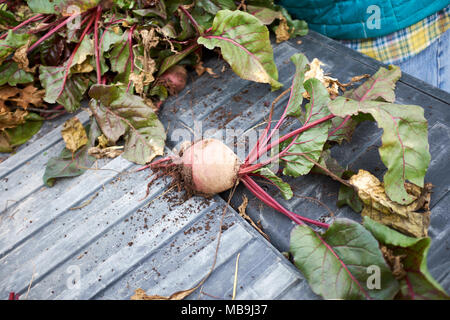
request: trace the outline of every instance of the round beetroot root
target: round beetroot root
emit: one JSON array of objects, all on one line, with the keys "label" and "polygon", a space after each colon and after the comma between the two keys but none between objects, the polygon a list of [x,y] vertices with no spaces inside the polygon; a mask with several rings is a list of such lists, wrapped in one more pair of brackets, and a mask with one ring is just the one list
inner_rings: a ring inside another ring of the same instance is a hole
[{"label": "round beetroot root", "polygon": [[239,159],[231,149],[220,141],[215,139],[205,139],[197,142],[185,149],[181,158],[181,162],[182,168],[181,172],[185,184],[189,184],[193,191],[205,195],[213,195],[227,190],[233,187],[238,177],[239,168],[241,163]]}]

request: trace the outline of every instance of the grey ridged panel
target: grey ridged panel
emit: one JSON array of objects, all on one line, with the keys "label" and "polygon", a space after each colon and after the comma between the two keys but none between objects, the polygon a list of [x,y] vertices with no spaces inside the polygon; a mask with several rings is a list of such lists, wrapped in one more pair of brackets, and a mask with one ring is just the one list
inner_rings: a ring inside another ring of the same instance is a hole
[{"label": "grey ridged panel", "polygon": [[[77,178],[59,180],[53,188],[46,188],[42,182],[46,162],[61,151],[64,145],[60,135],[61,126],[54,129],[46,127],[40,138],[23,147],[14,155],[0,164],[0,299],[5,298],[11,290],[25,297],[32,279],[28,299],[127,299],[140,287],[152,294],[169,295],[176,291],[193,287],[208,273],[214,257],[221,213],[225,206],[226,194],[207,200],[195,197],[183,203],[183,195],[174,190],[168,190],[171,180],[163,178],[153,182],[149,196],[144,199],[147,184],[152,178],[148,172],[133,173],[138,167],[122,158],[98,161],[94,169]],[[279,251],[287,250],[289,233],[294,225],[280,214],[268,209],[250,196],[248,212],[256,222],[260,220],[272,243],[268,242],[232,209],[228,208],[216,267],[209,280],[188,299],[231,299],[236,259],[240,252],[237,299],[317,299],[299,271]],[[222,73],[223,61],[212,59],[206,63],[217,73],[218,79],[207,75],[196,77],[179,96],[169,99],[161,112],[161,118],[168,131],[168,151],[180,142],[176,129],[193,129],[195,123],[202,122],[203,130],[213,129],[208,135],[219,137],[225,129],[238,129],[244,132],[262,122],[268,114],[268,106],[280,92],[271,92],[267,85],[254,83],[240,79],[228,68]],[[427,179],[436,185],[430,234],[433,239],[429,263],[432,274],[448,289],[450,285],[449,276],[448,239],[449,219],[447,214],[449,175],[443,175],[450,154],[444,143],[449,137],[448,95],[405,75],[397,88],[398,101],[434,107],[425,111],[430,123],[430,138],[433,161]],[[316,57],[328,64],[325,69],[344,82],[355,75],[375,72],[379,65],[374,61],[352,52],[312,31],[298,46],[295,41],[278,44],[274,48],[280,81],[287,87],[291,83],[294,67],[288,58],[301,50],[311,59]],[[371,124],[355,134],[354,143],[332,151],[341,163],[354,169],[366,167],[381,177],[383,168],[373,146],[379,143],[381,132]],[[339,216],[361,219],[348,209],[336,210],[337,184],[324,177],[312,176],[290,181],[297,195],[318,198]],[[318,218],[329,214],[323,207],[301,198],[286,202],[278,198],[286,206],[309,217]],[[245,191],[239,186],[231,204],[236,210]],[[80,281],[74,285],[69,283],[75,271],[80,273]],[[78,115],[84,123],[89,118],[84,111]],[[91,203],[79,209],[71,210],[87,202]]]}]

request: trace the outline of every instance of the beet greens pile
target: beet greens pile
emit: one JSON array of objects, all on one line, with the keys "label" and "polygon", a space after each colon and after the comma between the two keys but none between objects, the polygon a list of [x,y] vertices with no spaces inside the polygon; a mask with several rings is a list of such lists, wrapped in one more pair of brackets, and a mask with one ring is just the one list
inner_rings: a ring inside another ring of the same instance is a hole
[{"label": "beet greens pile", "polygon": [[202,48],[220,48],[223,57],[238,75],[245,79],[268,83],[275,89],[281,88],[269,38],[269,28],[275,32],[278,42],[307,33],[306,22],[291,19],[286,10],[268,1],[249,1],[241,2],[229,0],[166,1],[152,0],[133,1],[113,0],[32,0],[0,1],[0,27],[3,31],[0,42],[0,152],[11,152],[38,132],[44,120],[56,117],[63,113],[78,111],[83,100],[96,97],[97,92],[102,92],[102,102],[93,99],[89,106],[95,118],[90,124],[87,142],[76,150],[63,150],[59,156],[51,159],[44,177],[45,183],[50,187],[58,177],[72,177],[82,174],[94,161],[88,150],[96,145],[96,140],[101,136],[105,145],[112,147],[122,138],[125,142],[123,157],[133,162],[143,164],[162,154],[166,138],[164,129],[156,114],[162,103],[170,95],[176,94],[185,87],[187,74],[185,66],[202,68]]}]

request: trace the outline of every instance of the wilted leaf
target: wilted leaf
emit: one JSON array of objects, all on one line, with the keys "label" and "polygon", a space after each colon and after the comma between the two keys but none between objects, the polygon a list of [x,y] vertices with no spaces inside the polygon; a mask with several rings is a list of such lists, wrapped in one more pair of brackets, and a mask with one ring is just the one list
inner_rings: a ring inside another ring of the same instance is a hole
[{"label": "wilted leaf", "polygon": [[22,89],[19,89],[18,96],[19,97],[15,97],[8,99],[12,102],[16,103],[16,105],[26,110],[29,106],[31,106],[38,107],[43,105],[44,104],[43,99],[45,94],[45,90],[40,90],[35,87],[31,84]]},{"label": "wilted leaf", "polygon": [[269,83],[274,91],[283,86],[278,81],[278,72],[273,57],[273,51],[270,42],[268,29],[255,17],[245,12],[237,11],[221,10],[217,14],[214,20],[212,30],[212,35],[204,35],[198,39],[198,43],[204,45],[211,50],[220,46],[223,57],[230,65],[235,73],[244,79],[264,83]]},{"label": "wilted leaf", "polygon": [[[320,235],[305,225],[298,226],[291,232],[290,248],[295,264],[306,278],[313,291],[326,299],[392,299],[398,291],[399,286],[384,259],[376,239],[360,224],[347,219],[337,219],[324,234]],[[379,270],[378,277],[379,283],[372,283],[370,278],[372,273],[369,268],[375,267]]]},{"label": "wilted leaf", "polygon": [[248,200],[247,196],[243,195],[243,201],[239,207],[238,208],[239,215],[247,221],[263,236],[269,241],[270,241],[270,239],[267,234],[263,232],[261,228],[256,224],[246,212],[246,209],[248,205]]},{"label": "wilted leaf", "polygon": [[[359,170],[358,174],[352,176],[349,181],[356,189],[359,197],[364,204],[364,208],[361,214],[400,231],[406,234],[418,237],[426,237],[430,221],[430,212],[428,206],[430,201],[431,185],[427,184],[423,190],[415,185],[407,183],[405,186],[407,191],[413,199],[412,203],[408,205],[401,205],[390,200],[386,194],[382,184],[377,178],[368,172],[363,170]],[[425,212],[415,212],[421,209],[425,209]]]},{"label": "wilted leaf", "polygon": [[18,109],[17,109],[13,112],[8,112],[10,111],[1,112],[0,110],[0,131],[10,128],[14,128],[26,122],[25,117],[28,113],[28,112]]},{"label": "wilted leaf", "polygon": [[281,13],[286,20],[289,28],[290,37],[293,38],[299,36],[303,36],[307,34],[308,32],[308,26],[306,22],[302,20],[292,19],[292,18],[289,13],[284,6],[275,5],[273,8]]},{"label": "wilted leaf", "polygon": [[29,33],[17,33],[11,30],[10,29],[6,38],[0,40],[0,65],[12,54],[18,49],[26,45],[32,38]]},{"label": "wilted leaf", "polygon": [[[338,80],[325,75],[322,67],[323,63],[318,59],[314,58],[312,62],[309,65],[309,70],[305,74],[305,81],[309,79],[314,78],[318,79],[327,89],[331,97],[334,98],[339,95],[339,89]],[[305,98],[310,98],[306,92],[303,94]]]},{"label": "wilted leaf", "polygon": [[364,217],[364,227],[369,230],[372,234],[380,243],[388,248],[394,256],[401,257],[401,263],[404,271],[404,275],[400,280],[400,291],[396,298],[401,299],[429,299],[433,300],[442,299],[449,300],[450,298],[443,288],[435,281],[429,272],[427,266],[427,256],[431,243],[431,238],[420,238],[420,239],[408,237],[379,223],[367,217]]},{"label": "wilted leaf", "polygon": [[77,117],[73,117],[65,122],[63,126],[62,133],[62,137],[66,144],[66,148],[72,152],[76,152],[78,149],[87,144],[88,138],[85,129],[80,121]]},{"label": "wilted leaf", "polygon": [[203,62],[201,61],[196,65],[194,67],[196,72],[198,76],[200,76],[204,74],[206,72],[210,75],[215,78],[219,76],[214,72],[212,68],[206,67],[203,66]]},{"label": "wilted leaf", "polygon": [[162,124],[158,119],[152,108],[147,105],[143,99],[137,96],[126,93],[123,89],[116,86],[96,85],[90,88],[89,94],[93,100],[91,101],[90,106],[91,110],[96,118],[104,134],[111,142],[115,142],[121,135],[125,134],[125,151],[123,155],[126,159],[140,164],[144,164],[150,162],[155,157],[163,154],[166,136],[164,128]]},{"label": "wilted leaf", "polygon": [[90,127],[89,140],[87,144],[74,153],[69,150],[64,148],[59,156],[50,159],[47,164],[43,179],[45,186],[52,187],[57,179],[60,178],[76,177],[81,175],[92,166],[96,159],[88,154],[88,149],[94,145],[96,139],[100,134],[98,127],[94,119],[92,119]]},{"label": "wilted leaf", "polygon": [[36,114],[30,113],[24,116],[25,123],[15,126],[14,128],[6,129],[2,132],[0,130],[0,152],[13,152],[14,148],[23,144],[33,137],[37,133],[38,133],[43,123],[43,119]]},{"label": "wilted leaf", "polygon": [[[391,101],[396,98],[393,93],[393,87],[400,71],[394,67],[390,72],[382,68],[376,75],[351,94],[360,98],[359,101],[344,97],[339,97],[331,102],[328,106],[331,112],[339,117],[354,116],[361,113],[371,116],[383,130],[382,145],[379,149],[381,159],[388,169],[384,177],[385,188],[388,195],[391,199],[401,204],[410,204],[414,199],[407,193],[404,185],[407,180],[421,187],[424,185],[424,177],[431,158],[429,151],[427,124],[422,107],[411,105],[400,105],[382,101]],[[359,88],[365,87],[371,83],[371,89],[365,91]],[[368,101],[369,97],[378,101]]]},{"label": "wilted leaf", "polygon": [[282,18],[278,26],[275,30],[276,40],[277,43],[280,43],[289,40],[290,38],[289,28],[287,22],[285,18]]}]

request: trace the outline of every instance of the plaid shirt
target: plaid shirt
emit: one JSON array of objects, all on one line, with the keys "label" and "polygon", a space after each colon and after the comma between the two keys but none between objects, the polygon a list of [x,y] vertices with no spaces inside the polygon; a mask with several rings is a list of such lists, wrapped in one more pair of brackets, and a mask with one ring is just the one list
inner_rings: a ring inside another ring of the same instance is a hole
[{"label": "plaid shirt", "polygon": [[379,38],[375,38],[352,40],[341,40],[341,43],[351,48],[387,64],[392,64],[399,63],[417,54],[426,48],[450,27],[450,5],[442,10],[409,27]]}]

